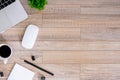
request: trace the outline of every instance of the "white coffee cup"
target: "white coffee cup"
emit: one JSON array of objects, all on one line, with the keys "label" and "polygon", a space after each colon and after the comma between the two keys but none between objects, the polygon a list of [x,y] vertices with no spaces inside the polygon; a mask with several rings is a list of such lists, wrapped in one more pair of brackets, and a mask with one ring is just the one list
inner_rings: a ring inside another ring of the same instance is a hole
[{"label": "white coffee cup", "polygon": [[10,46],[7,44],[0,44],[0,60],[3,60],[5,65],[6,63],[7,65],[8,60],[12,55],[12,51],[13,53],[11,46]]}]

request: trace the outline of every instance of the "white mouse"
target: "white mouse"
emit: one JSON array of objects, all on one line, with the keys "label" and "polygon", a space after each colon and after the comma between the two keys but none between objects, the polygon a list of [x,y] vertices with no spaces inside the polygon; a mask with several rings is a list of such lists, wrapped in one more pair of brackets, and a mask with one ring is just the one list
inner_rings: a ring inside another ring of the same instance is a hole
[{"label": "white mouse", "polygon": [[39,28],[37,26],[33,25],[29,25],[26,29],[25,33],[22,40],[22,46],[27,49],[32,49],[34,45],[37,38],[39,32]]}]

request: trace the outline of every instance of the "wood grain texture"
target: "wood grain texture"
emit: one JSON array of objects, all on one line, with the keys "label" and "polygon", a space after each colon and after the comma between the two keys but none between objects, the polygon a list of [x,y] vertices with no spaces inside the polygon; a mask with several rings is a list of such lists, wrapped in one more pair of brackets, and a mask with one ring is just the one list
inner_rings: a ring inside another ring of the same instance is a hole
[{"label": "wood grain texture", "polygon": [[97,7],[93,8],[95,7],[90,8],[88,7],[83,8],[85,7],[81,8],[81,14],[93,14],[106,15],[120,15],[120,8],[118,7],[101,7],[95,8]]},{"label": "wood grain texture", "polygon": [[[68,28],[70,29],[66,28],[41,28],[40,26],[39,30],[40,29],[38,40],[80,40],[80,28]],[[22,29],[22,25],[21,28],[13,28],[9,30],[2,34],[2,37],[6,40],[22,40],[22,38],[26,29],[26,28],[23,27]],[[16,31],[16,35],[15,32],[14,31]],[[2,39],[3,38],[0,39],[1,41]]]},{"label": "wood grain texture", "polygon": [[50,14],[54,13],[55,14],[64,14],[62,15],[68,14],[66,15],[71,14],[75,14],[73,15],[77,14],[80,14],[81,13],[81,9],[80,5],[53,5],[55,6],[51,5],[47,5],[45,10],[42,12],[44,13],[48,14],[46,13]]},{"label": "wood grain texture", "polygon": [[[43,11],[40,11],[30,7],[28,4],[28,0],[20,0],[23,5],[23,6],[28,14],[29,18],[22,22],[16,25],[2,34],[0,34],[0,44],[5,43],[6,43],[12,46],[13,50],[13,54],[9,61],[7,65],[3,65],[3,61],[0,61],[0,71],[4,71],[5,76],[4,77],[0,77],[0,80],[7,80],[8,77],[15,63],[18,63],[23,66],[35,72],[36,74],[33,80],[39,80],[42,75],[46,75],[46,80],[120,80],[120,74],[119,76],[120,70],[120,36],[119,38],[120,32],[120,0],[48,0],[48,4]],[[29,24],[33,24],[38,26],[40,30],[38,37],[33,49],[29,50],[26,49],[22,47],[21,43],[24,32],[26,28]],[[23,59],[25,59],[52,72],[56,75],[53,77],[23,62]],[[33,54],[36,58],[35,62],[34,60],[32,62],[31,57]]]},{"label": "wood grain texture", "polygon": [[120,33],[119,35],[120,28],[118,27],[85,27],[87,28],[82,27],[81,30],[81,38],[82,40],[91,41],[120,41],[120,35],[119,37]]},{"label": "wood grain texture", "polygon": [[[120,20],[119,15],[107,15],[109,14],[105,15],[101,14],[102,15],[96,14],[77,14],[73,16],[71,15],[73,14],[63,14],[65,15],[61,14],[56,14],[52,13],[54,14],[49,14],[45,13],[44,15],[43,13],[43,27],[58,27],[56,28],[61,27],[68,27],[72,28],[70,27],[74,28],[87,27],[120,27],[119,24],[120,26]],[[62,16],[64,17],[61,17]]]},{"label": "wood grain texture", "polygon": [[110,80],[119,80],[120,78],[120,74],[119,76],[120,71],[119,73],[120,65],[118,64],[84,64],[82,65],[81,66],[81,72],[80,77],[81,75],[81,80],[107,80],[105,79]]},{"label": "wood grain texture", "polygon": [[62,63],[67,63],[65,64],[69,63],[70,64],[75,63],[80,64],[78,63],[84,64],[88,64],[92,63],[97,64],[97,63],[101,64],[105,63],[103,64],[108,64],[112,63],[115,64],[113,63],[117,64],[118,63],[119,65],[120,55],[120,51],[43,51],[43,63],[57,63],[61,64]]},{"label": "wood grain texture", "polygon": [[104,3],[105,6],[109,5],[110,6],[114,6],[112,5],[117,6],[119,6],[120,2],[119,0],[48,0],[48,3],[51,4],[63,5],[67,5],[72,4],[76,5],[76,4],[84,6],[94,6],[98,7],[98,5],[102,6]]},{"label": "wood grain texture", "polygon": [[97,64],[97,63],[101,64],[105,63],[103,64],[114,63],[112,64],[116,63],[116,64],[118,63],[119,65],[119,58],[120,54],[119,56],[120,52],[118,51],[43,51],[43,63],[47,63],[45,64],[52,63],[61,63],[59,64],[64,63],[71,63],[69,64],[75,63],[80,64],[78,63],[85,64],[89,64],[89,63],[93,64]]}]

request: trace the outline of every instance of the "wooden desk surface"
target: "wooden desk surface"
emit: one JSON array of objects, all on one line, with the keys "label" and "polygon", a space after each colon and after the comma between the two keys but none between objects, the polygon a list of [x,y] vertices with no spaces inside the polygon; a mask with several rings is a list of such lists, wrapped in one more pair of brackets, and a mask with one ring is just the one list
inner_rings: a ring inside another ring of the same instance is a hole
[{"label": "wooden desk surface", "polygon": [[[28,19],[12,28],[1,35],[0,40],[1,43],[6,43],[10,44],[13,48],[14,52],[12,57],[9,61],[7,65],[4,65],[1,60],[0,63],[0,71],[4,71],[5,75],[5,77],[4,78],[0,78],[0,80],[7,80],[8,75],[9,75],[12,68],[15,63],[18,63],[36,72],[36,74],[34,80],[40,80],[40,77],[42,73],[44,75],[48,78],[45,80],[120,80],[120,0],[48,0],[48,4],[45,9],[44,11],[40,11],[33,9],[30,8],[27,3],[27,0],[21,0],[22,3],[25,9],[29,15]],[[28,24],[34,24],[38,26],[39,26],[40,30],[36,43],[33,49],[31,50],[27,50],[22,47],[21,44],[22,37],[26,28]],[[41,71],[39,71],[33,67],[30,66],[24,63],[20,58],[26,59],[50,71],[54,73],[55,75],[56,76],[52,77]],[[31,55],[37,56],[36,57],[36,61],[32,61],[31,59]]]}]

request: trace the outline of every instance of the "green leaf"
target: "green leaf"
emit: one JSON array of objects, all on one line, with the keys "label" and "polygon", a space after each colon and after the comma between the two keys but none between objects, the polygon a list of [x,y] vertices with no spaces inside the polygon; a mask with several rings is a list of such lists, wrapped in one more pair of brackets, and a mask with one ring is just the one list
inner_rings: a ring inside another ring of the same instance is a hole
[{"label": "green leaf", "polygon": [[33,8],[35,8],[40,10],[44,10],[46,4],[48,4],[48,1],[46,0],[28,0],[29,5]]}]

